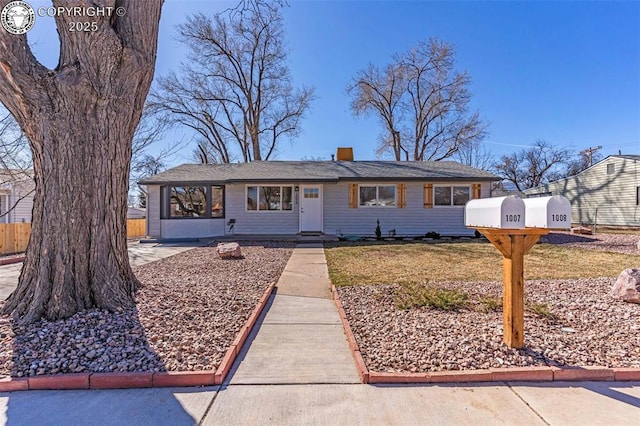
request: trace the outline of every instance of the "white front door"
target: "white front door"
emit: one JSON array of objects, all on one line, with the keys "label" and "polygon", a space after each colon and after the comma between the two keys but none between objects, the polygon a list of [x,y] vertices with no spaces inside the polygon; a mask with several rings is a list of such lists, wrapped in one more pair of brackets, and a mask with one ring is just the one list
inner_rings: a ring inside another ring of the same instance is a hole
[{"label": "white front door", "polygon": [[301,185],[299,193],[300,199],[299,205],[300,211],[300,232],[322,232],[323,230],[322,212],[323,208],[322,193],[322,185]]}]

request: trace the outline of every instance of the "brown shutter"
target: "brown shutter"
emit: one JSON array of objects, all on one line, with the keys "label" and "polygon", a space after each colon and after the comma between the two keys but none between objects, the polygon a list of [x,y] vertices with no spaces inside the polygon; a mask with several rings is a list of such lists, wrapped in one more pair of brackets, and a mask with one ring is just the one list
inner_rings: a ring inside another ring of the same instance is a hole
[{"label": "brown shutter", "polygon": [[404,184],[398,184],[396,185],[397,197],[397,207],[400,208],[405,208],[406,206],[406,185]]},{"label": "brown shutter", "polygon": [[424,184],[424,208],[432,208],[433,206],[433,184]]},{"label": "brown shutter", "polygon": [[473,195],[473,199],[477,199],[481,198],[481,184],[473,184],[472,187]]},{"label": "brown shutter", "polygon": [[357,208],[358,206],[358,185],[356,184],[350,184],[349,187],[349,208]]}]

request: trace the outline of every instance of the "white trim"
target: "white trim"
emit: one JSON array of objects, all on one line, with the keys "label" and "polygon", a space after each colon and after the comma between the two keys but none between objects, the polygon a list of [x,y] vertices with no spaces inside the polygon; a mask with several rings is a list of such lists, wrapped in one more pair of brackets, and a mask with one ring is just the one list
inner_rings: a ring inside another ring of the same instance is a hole
[{"label": "white trim", "polygon": [[[364,183],[362,184],[358,184],[358,193],[357,208],[372,208],[376,209],[380,208],[385,209],[398,208],[398,183]],[[376,187],[376,200],[380,199],[379,198],[379,188],[380,186],[394,187],[394,205],[360,205],[360,187]]]},{"label": "white trim", "polygon": [[[245,184],[245,188],[244,211],[250,214],[261,213],[279,214],[286,213],[293,213],[295,204],[295,185],[289,184]],[[259,199],[259,195],[260,191],[258,189],[256,194],[257,200],[257,205],[255,210],[248,209],[248,187],[280,187],[280,205],[281,209],[277,210],[260,210],[259,207],[260,202]],[[291,209],[282,209],[283,203],[283,188],[290,187],[291,189]]]},{"label": "white trim", "polygon": [[[469,189],[469,198],[467,201],[473,199],[473,191],[472,184],[457,184],[451,183],[453,184],[433,184],[432,198],[432,202],[433,208],[464,208],[466,204],[458,205],[453,205],[453,187],[465,187]],[[451,188],[451,204],[447,205],[440,205],[436,204],[435,200],[436,194],[436,187],[447,187]]]}]

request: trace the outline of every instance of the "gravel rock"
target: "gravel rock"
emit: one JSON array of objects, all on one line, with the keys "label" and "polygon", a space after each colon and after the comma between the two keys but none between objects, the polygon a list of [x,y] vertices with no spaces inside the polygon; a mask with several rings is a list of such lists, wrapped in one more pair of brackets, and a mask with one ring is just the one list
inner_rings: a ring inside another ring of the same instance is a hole
[{"label": "gravel rock", "polygon": [[137,307],[121,313],[115,313],[93,309],[79,313],[65,320],[55,321],[42,320],[28,326],[18,326],[6,317],[0,317],[0,376],[22,377],[47,374],[83,372],[174,371],[215,370],[234,338],[246,321],[269,284],[279,278],[293,249],[293,244],[281,243],[249,244],[242,245],[243,257],[232,262],[219,259],[215,247],[198,248],[133,269],[142,285],[136,296]]},{"label": "gravel rock", "polygon": [[[423,308],[399,310],[394,303],[394,292],[400,287],[396,285],[365,285],[338,288],[339,295],[364,359],[369,369],[382,372],[418,372],[478,369],[521,366],[575,366],[640,367],[640,305],[624,303],[607,296],[615,278],[598,278],[594,279],[526,281],[526,298],[530,304],[546,304],[552,316],[542,316],[529,312],[525,313],[525,347],[520,350],[507,347],[502,341],[502,311],[484,312],[477,309],[464,309],[454,312]],[[438,284],[440,286],[465,291],[473,301],[483,297],[501,298],[502,282],[483,282]]]},{"label": "gravel rock", "polygon": [[609,294],[613,298],[622,300],[626,302],[636,303],[640,303],[640,269],[634,268],[629,268],[621,272],[614,284]]},{"label": "gravel rock", "polygon": [[627,234],[613,234],[599,233],[591,235],[578,235],[565,232],[553,232],[541,238],[540,242],[545,243],[565,245],[569,247],[577,247],[598,250],[640,255],[640,251],[636,248],[637,235]]}]

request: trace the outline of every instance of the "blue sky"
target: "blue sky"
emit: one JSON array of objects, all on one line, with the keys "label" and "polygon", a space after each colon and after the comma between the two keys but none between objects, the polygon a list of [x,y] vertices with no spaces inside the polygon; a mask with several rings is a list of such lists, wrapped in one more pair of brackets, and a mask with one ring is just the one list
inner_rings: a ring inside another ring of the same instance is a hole
[{"label": "blue sky", "polygon": [[[289,62],[295,84],[314,86],[317,98],[304,122],[302,135],[290,143],[284,141],[276,159],[293,160],[306,156],[319,156],[328,159],[338,146],[353,146],[357,160],[374,159],[377,137],[381,129],[375,118],[354,117],[350,110],[346,88],[353,76],[370,62],[383,67],[395,52],[401,52],[430,37],[438,37],[455,45],[458,69],[467,71],[472,78],[473,106],[490,125],[485,147],[497,156],[518,150],[538,139],[545,139],[553,144],[578,149],[602,145],[601,154],[640,153],[640,2],[528,2],[326,1],[291,1],[284,14],[289,52]],[[213,13],[235,4],[227,2],[166,0],[162,14],[156,76],[178,69],[184,50],[175,40],[175,25],[184,22],[186,16],[195,12]],[[52,18],[39,18],[29,34],[36,55],[46,66],[55,67],[57,60],[57,39]],[[187,131],[180,129],[167,136],[163,144],[188,137]],[[190,148],[172,160],[174,164],[188,161]],[[48,2],[30,1],[34,7]]]}]

